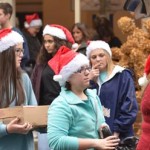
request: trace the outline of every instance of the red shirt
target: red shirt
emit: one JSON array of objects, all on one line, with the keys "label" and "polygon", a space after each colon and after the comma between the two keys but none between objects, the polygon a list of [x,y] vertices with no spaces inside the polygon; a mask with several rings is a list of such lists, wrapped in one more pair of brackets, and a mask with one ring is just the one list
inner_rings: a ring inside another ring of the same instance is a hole
[{"label": "red shirt", "polygon": [[149,83],[144,92],[141,104],[141,109],[143,118],[142,127],[142,132],[139,143],[138,142],[137,150],[150,150],[150,83]]}]

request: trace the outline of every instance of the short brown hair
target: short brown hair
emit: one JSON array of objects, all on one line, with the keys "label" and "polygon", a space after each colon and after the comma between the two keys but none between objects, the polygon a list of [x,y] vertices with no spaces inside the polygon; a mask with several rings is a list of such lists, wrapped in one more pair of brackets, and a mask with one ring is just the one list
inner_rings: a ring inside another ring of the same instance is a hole
[{"label": "short brown hair", "polygon": [[4,2],[6,3],[2,2],[0,4],[0,9],[3,9],[3,11],[5,15],[10,14],[10,17],[12,15],[13,11],[12,5],[9,5],[11,4]]}]

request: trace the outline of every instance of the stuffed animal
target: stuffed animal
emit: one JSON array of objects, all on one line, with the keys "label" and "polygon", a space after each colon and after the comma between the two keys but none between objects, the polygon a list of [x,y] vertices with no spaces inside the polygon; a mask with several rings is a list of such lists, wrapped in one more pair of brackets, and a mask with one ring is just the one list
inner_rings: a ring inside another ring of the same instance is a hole
[{"label": "stuffed animal", "polygon": [[118,26],[123,33],[127,35],[127,39],[122,45],[120,49],[120,50],[123,54],[119,62],[119,64],[128,68],[132,70],[134,74],[134,78],[136,89],[138,90],[141,88],[138,83],[138,79],[142,76],[143,76],[144,71],[144,67],[145,63],[147,57],[150,52],[150,21],[145,21],[143,24],[143,25],[146,29],[146,30],[138,28],[135,23],[134,19],[124,16],[126,17],[121,17],[118,21]]}]

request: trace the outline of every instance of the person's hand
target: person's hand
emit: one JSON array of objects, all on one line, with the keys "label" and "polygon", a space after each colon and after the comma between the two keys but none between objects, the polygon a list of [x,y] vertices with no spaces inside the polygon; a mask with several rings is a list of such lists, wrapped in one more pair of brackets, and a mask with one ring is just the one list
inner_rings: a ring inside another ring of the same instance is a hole
[{"label": "person's hand", "polygon": [[115,138],[119,138],[119,133],[115,132],[112,134],[117,137]]},{"label": "person's hand", "polygon": [[90,72],[90,79],[95,81],[96,82],[98,77],[99,77],[100,72],[99,69],[99,64],[98,63],[93,66],[92,67],[92,68]]},{"label": "person's hand", "polygon": [[19,123],[19,118],[16,118],[10,122],[7,126],[6,129],[7,127],[7,132],[9,133],[13,133],[26,134],[31,130],[33,129],[32,125],[28,123],[20,124]]},{"label": "person's hand", "polygon": [[110,136],[104,139],[97,139],[96,142],[96,150],[111,150],[115,149],[118,144],[119,144],[120,140],[121,139],[119,139],[114,136]]}]

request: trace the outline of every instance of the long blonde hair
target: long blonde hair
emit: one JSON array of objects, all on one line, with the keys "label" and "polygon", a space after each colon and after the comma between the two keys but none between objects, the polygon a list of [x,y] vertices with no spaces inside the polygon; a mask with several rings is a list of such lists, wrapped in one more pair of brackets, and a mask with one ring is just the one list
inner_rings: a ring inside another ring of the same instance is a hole
[{"label": "long blonde hair", "polygon": [[109,77],[109,76],[112,72],[115,65],[114,64],[111,57],[108,52],[103,49],[104,53],[106,54],[107,60],[107,67],[106,72],[107,70],[107,77]]}]

